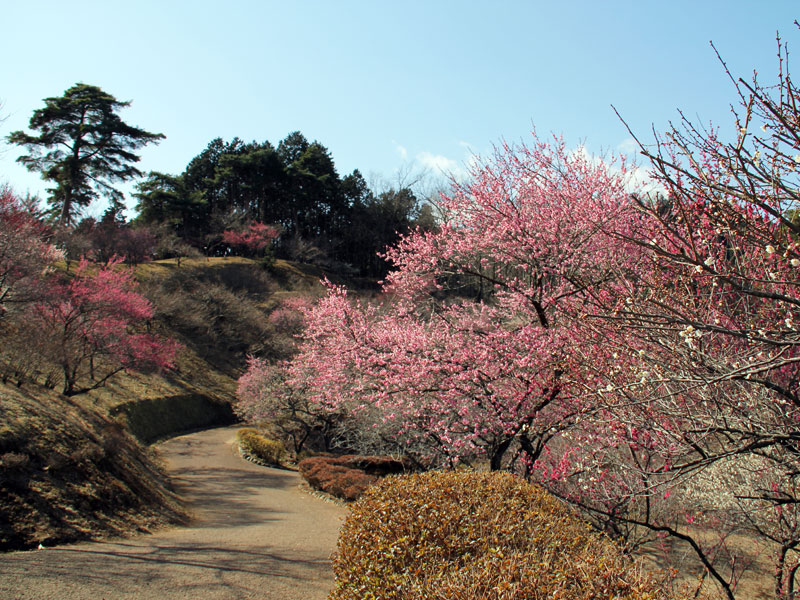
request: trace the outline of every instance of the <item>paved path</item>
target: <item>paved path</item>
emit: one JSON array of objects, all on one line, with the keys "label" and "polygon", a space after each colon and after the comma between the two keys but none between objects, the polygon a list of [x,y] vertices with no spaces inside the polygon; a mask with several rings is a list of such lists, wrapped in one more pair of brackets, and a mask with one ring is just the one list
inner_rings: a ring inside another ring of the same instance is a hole
[{"label": "paved path", "polygon": [[329,558],[334,549],[339,527],[347,509],[306,494],[299,488],[300,478],[295,472],[265,468],[246,462],[235,454],[232,446],[236,428],[219,428],[173,438],[160,446],[180,494],[189,500],[196,517],[189,527],[168,529],[161,532],[119,541],[77,544],[35,551],[0,554],[0,597],[4,600],[118,600],[221,599],[306,600],[325,599],[333,581]]}]

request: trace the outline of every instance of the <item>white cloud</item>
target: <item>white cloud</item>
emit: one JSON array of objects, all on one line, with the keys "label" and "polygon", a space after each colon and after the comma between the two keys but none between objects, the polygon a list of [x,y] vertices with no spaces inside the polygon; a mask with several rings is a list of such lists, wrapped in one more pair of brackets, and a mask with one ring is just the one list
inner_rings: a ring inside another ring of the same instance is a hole
[{"label": "white cloud", "polygon": [[[631,161],[627,161],[626,167],[625,186],[629,192],[648,193],[653,193],[664,192],[664,187],[654,181],[650,174],[649,170],[645,167],[640,166]],[[609,164],[607,160],[602,156],[591,154],[583,144],[568,152],[571,158],[581,158],[595,165],[603,163]],[[628,153],[625,148],[631,148],[638,149],[638,146],[633,138],[628,138],[617,146],[618,153],[623,154]],[[619,174],[620,170],[618,162],[610,163],[610,170]]]},{"label": "white cloud", "polygon": [[627,179],[626,184],[629,190],[647,193],[666,193],[665,188],[651,177],[649,170],[640,166],[629,166],[627,172]]},{"label": "white cloud", "polygon": [[[459,181],[466,180],[472,168],[477,165],[480,160],[469,142],[462,140],[457,141],[458,150],[454,152],[455,158],[425,150],[417,151],[411,150],[392,139],[392,143],[403,164],[396,171],[396,175],[404,181],[414,174],[418,174],[421,180],[429,178],[433,181],[448,181],[452,177]],[[463,155],[462,159],[457,158],[459,154]]]},{"label": "white cloud", "polygon": [[416,159],[423,167],[428,168],[438,173],[447,174],[455,174],[464,171],[463,166],[454,160],[442,155],[433,154],[424,150],[416,155]]},{"label": "white cloud", "polygon": [[408,157],[408,152],[406,148],[398,143],[396,141],[392,140],[393,145],[394,143],[395,149],[398,153],[403,161],[406,161]]},{"label": "white cloud", "polygon": [[617,151],[623,154],[634,154],[638,153],[639,147],[638,143],[631,137],[629,137],[620,142],[617,146]]},{"label": "white cloud", "polygon": [[471,155],[474,154],[474,151],[471,144],[466,141],[463,140],[459,141],[459,146],[461,146],[467,153]]}]

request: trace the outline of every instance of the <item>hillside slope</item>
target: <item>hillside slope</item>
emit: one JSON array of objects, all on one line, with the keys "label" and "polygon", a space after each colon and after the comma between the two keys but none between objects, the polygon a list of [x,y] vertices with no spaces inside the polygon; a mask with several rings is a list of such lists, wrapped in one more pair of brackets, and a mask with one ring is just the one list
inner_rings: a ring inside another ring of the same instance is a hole
[{"label": "hillside slope", "polygon": [[172,492],[157,457],[149,449],[142,446],[119,422],[104,415],[79,399],[68,399],[43,388],[21,390],[0,384],[0,535],[0,550],[27,548],[80,539],[148,530],[169,523],[180,523],[185,516],[177,497]]}]

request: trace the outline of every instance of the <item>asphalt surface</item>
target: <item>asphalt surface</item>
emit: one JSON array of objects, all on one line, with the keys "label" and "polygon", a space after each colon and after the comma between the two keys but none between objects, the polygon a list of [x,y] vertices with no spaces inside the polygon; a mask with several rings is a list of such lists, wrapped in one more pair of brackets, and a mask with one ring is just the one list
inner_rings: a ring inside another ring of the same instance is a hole
[{"label": "asphalt surface", "polygon": [[236,428],[219,428],[177,437],[159,445],[180,494],[187,499],[195,517],[188,527],[173,528],[124,540],[84,543],[0,555],[0,600],[108,600],[223,599],[308,600],[325,599],[333,583],[330,559],[346,509],[306,493],[300,487],[301,480],[298,473],[258,466],[241,459],[235,452],[233,444]]}]

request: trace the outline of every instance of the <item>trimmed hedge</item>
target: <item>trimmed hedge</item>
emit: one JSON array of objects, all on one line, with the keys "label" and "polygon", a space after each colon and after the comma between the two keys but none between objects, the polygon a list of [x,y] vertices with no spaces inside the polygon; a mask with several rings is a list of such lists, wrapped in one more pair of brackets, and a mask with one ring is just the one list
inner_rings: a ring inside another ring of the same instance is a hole
[{"label": "trimmed hedge", "polygon": [[524,600],[553,599],[588,600],[592,599],[647,600],[670,598],[659,582],[643,574],[639,566],[629,561],[614,542],[594,531],[557,500],[539,488],[507,473],[434,472],[385,479],[373,486],[353,505],[340,533],[334,564],[336,586],[329,600],[409,600],[413,599],[460,600]]},{"label": "trimmed hedge", "polygon": [[243,454],[256,459],[266,464],[280,466],[285,453],[285,448],[281,442],[267,438],[260,434],[256,429],[250,428],[244,428],[237,432],[236,439]]},{"label": "trimmed hedge", "polygon": [[304,459],[297,465],[301,474],[313,488],[320,490],[342,499],[350,501],[357,499],[365,490],[376,482],[381,477],[391,474],[403,473],[411,470],[411,465],[408,461],[389,457],[373,456],[346,455],[341,457],[320,456]]}]

